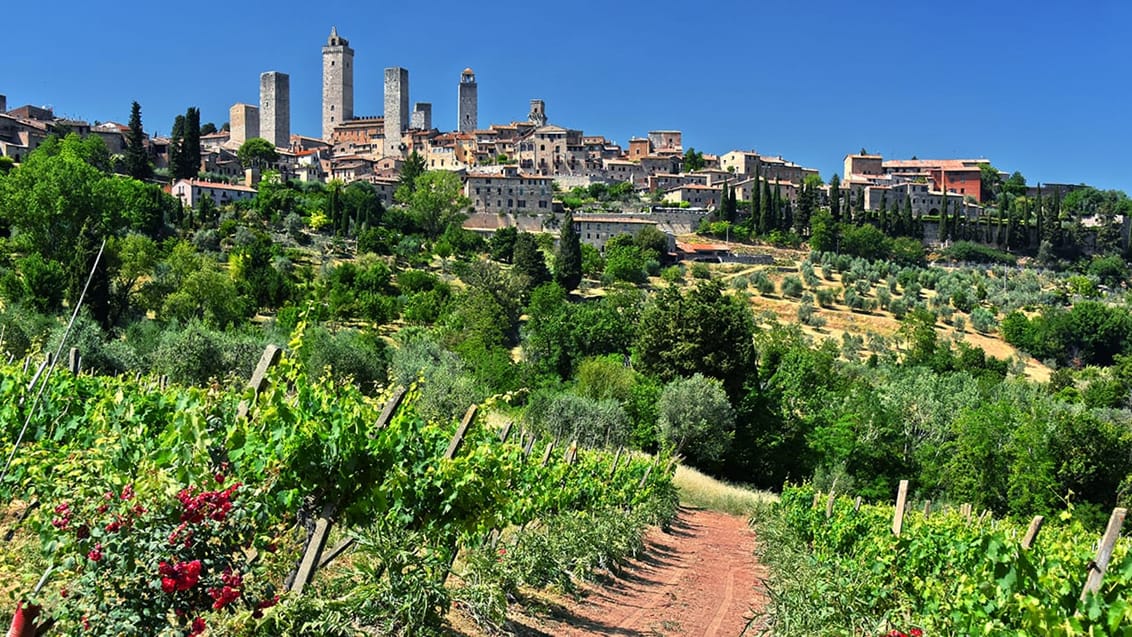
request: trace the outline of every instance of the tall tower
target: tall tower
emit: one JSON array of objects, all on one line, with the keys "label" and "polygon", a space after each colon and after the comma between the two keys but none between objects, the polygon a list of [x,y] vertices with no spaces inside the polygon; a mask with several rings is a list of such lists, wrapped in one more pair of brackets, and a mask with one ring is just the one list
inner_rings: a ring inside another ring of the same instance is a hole
[{"label": "tall tower", "polygon": [[322,106],[322,135],[324,140],[329,142],[334,129],[337,125],[354,117],[353,49],[349,47],[348,41],[337,34],[336,27],[332,27],[327,43],[322,49],[323,71]]},{"label": "tall tower", "polygon": [[388,157],[402,157],[403,153],[401,148],[402,142],[402,134],[406,131],[409,124],[409,85],[408,70],[400,67],[385,68],[384,83],[384,130],[385,142],[384,155]]},{"label": "tall tower", "polygon": [[462,133],[470,133],[476,130],[478,126],[477,104],[478,96],[477,85],[474,73],[471,68],[466,68],[461,75],[458,91],[458,131]]},{"label": "tall tower", "polygon": [[538,127],[546,126],[547,120],[544,101],[540,99],[532,99],[530,102],[530,112],[528,118],[531,123]]},{"label": "tall tower", "polygon": [[238,103],[230,107],[229,121],[230,125],[230,143],[239,146],[249,139],[260,136],[260,115],[258,107],[248,104]]},{"label": "tall tower", "polygon": [[274,71],[270,71],[261,74],[260,87],[260,136],[279,148],[290,148],[290,114],[289,75]]}]

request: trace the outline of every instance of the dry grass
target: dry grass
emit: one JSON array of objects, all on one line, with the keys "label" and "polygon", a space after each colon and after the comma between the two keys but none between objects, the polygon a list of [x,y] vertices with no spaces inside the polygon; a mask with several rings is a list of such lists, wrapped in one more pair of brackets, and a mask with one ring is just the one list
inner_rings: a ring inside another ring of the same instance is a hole
[{"label": "dry grass", "polygon": [[706,475],[690,467],[678,465],[673,482],[679,490],[681,504],[722,512],[734,515],[749,516],[761,504],[776,501],[778,496],[770,492],[760,491],[726,483]]}]

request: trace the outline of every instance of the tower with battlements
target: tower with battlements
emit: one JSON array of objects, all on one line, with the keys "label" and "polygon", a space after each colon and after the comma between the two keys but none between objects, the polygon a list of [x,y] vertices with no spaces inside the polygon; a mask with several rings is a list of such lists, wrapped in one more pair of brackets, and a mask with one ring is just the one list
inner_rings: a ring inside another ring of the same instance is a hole
[{"label": "tower with battlements", "polygon": [[260,136],[279,148],[288,148],[290,144],[290,110],[289,75],[274,71],[261,73],[260,88]]},{"label": "tower with battlements", "polygon": [[547,125],[547,119],[544,101],[540,99],[532,99],[530,102],[530,112],[528,118],[529,122],[533,124],[537,127],[541,127]]},{"label": "tower with battlements", "polygon": [[338,35],[336,27],[332,27],[327,43],[322,49],[323,71],[322,100],[322,138],[329,142],[334,129],[337,125],[354,117],[353,49],[349,47],[348,40]]},{"label": "tower with battlements", "polygon": [[414,104],[412,112],[410,116],[410,124],[408,128],[418,130],[430,130],[432,126],[431,118],[432,114],[432,103],[418,102]]},{"label": "tower with battlements", "polygon": [[384,134],[385,138],[384,155],[388,157],[403,157],[402,134],[407,130],[409,123],[409,83],[408,70],[400,67],[385,68],[384,81]]},{"label": "tower with battlements", "polygon": [[470,133],[476,130],[478,126],[478,116],[477,112],[478,92],[475,75],[471,68],[467,68],[462,72],[458,88],[458,131],[462,133]]}]

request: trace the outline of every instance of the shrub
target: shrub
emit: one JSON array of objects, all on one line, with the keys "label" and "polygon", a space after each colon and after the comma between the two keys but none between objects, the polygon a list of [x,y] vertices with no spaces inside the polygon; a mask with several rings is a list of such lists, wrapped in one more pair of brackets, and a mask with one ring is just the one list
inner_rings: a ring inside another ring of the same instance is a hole
[{"label": "shrub", "polygon": [[801,279],[793,275],[788,275],[782,280],[781,288],[783,296],[794,298],[799,297],[802,293],[804,288]]}]

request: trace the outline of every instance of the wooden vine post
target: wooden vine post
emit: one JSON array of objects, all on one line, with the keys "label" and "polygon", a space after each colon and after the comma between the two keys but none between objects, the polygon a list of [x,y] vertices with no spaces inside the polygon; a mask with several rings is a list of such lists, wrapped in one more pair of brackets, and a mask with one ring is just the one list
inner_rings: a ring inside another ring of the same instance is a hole
[{"label": "wooden vine post", "polygon": [[908,485],[908,480],[900,480],[893,520],[892,530],[895,536],[899,537],[901,533],[905,511]]},{"label": "wooden vine post", "polygon": [[929,519],[932,511],[932,501],[929,499],[925,500],[923,512],[924,518]]},{"label": "wooden vine post", "polygon": [[854,506],[854,512],[859,512],[861,506],[863,501],[861,496],[857,496],[855,499]]},{"label": "wooden vine post", "polygon": [[1114,508],[1104,534],[1100,542],[1095,559],[1088,566],[1088,573],[1087,580],[1081,595],[1081,601],[1085,600],[1089,593],[1098,593],[1113,552],[1114,547],[1118,539],[1127,512],[1126,508]]},{"label": "wooden vine post", "polygon": [[1044,516],[1038,515],[1033,518],[1023,539],[1020,547],[1024,550],[1028,550],[1032,548],[1034,542],[1044,522]]},{"label": "wooden vine post", "polygon": [[[265,386],[267,381],[266,377],[268,370],[278,362],[282,351],[279,347],[273,344],[269,344],[265,349],[257,365],[249,382],[249,387],[253,389],[254,393],[258,395]],[[246,418],[250,409],[250,405],[246,399],[239,403],[237,411],[237,419]],[[164,375],[162,378],[162,388],[166,384]]]},{"label": "wooden vine post", "polygon": [[827,499],[825,513],[826,518],[828,519],[832,518],[835,501],[835,493],[832,488]]},{"label": "wooden vine post", "polygon": [[[301,594],[303,588],[311,582],[318,569],[324,567],[347,550],[354,542],[354,537],[347,538],[333,548],[324,556],[322,555],[332,524],[332,509],[324,508],[323,514],[316,522],[315,528],[312,532],[298,570],[289,590]],[[387,402],[374,427],[374,431],[386,428],[407,393],[406,387],[399,386]]]}]

